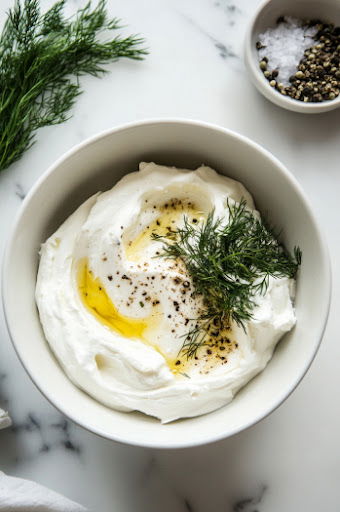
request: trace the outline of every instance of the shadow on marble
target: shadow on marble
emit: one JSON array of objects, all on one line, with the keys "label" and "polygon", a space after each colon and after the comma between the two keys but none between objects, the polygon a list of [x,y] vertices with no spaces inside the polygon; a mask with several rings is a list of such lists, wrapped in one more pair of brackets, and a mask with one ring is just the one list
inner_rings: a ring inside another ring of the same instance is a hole
[{"label": "shadow on marble", "polygon": [[283,109],[273,104],[256,91],[253,92],[256,94],[256,102],[257,108],[262,112],[260,124],[265,124],[268,131],[280,139],[280,135],[290,138],[292,143],[297,145],[304,144],[310,148],[310,144],[314,142],[321,151],[325,143],[330,144],[335,143],[339,140],[340,128],[340,109],[320,114],[301,114]]}]

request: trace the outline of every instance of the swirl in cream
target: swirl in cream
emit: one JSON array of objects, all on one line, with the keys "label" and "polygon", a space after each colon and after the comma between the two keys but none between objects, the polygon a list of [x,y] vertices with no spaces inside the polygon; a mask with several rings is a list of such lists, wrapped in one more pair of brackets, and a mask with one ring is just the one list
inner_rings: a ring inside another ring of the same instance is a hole
[{"label": "swirl in cream", "polygon": [[279,339],[295,325],[295,316],[292,300],[294,293],[294,280],[271,278],[265,295],[256,297],[253,319],[248,322],[246,332],[235,324],[226,337],[224,347],[200,348],[196,357],[188,360],[181,352],[184,337],[203,308],[201,299],[193,294],[193,284],[182,262],[160,257],[161,244],[151,239],[151,233],[163,234],[182,225],[185,215],[192,224],[199,224],[213,208],[219,218],[226,214],[225,202],[246,200],[248,208],[254,210],[253,200],[243,185],[204,166],[193,171],[142,163],[139,171],[127,175],[109,191],[95,195],[82,204],[42,246],[36,291],[36,299],[46,338],[66,373],[72,381],[99,401],[121,411],[138,410],[167,422],[210,412],[230,402],[237,391],[266,366]]}]

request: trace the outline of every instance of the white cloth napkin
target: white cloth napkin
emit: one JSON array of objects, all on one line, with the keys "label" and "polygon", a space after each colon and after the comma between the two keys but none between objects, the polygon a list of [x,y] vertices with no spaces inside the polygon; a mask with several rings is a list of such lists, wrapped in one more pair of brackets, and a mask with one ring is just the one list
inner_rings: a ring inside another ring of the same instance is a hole
[{"label": "white cloth napkin", "polygon": [[11,425],[11,420],[7,412],[0,409],[0,429],[3,428],[7,427]]},{"label": "white cloth napkin", "polygon": [[67,499],[56,493],[40,485],[30,481],[8,476],[0,471],[0,512],[86,512],[87,509],[76,503]]},{"label": "white cloth napkin", "polygon": [[[0,512],[87,512],[84,507],[42,486],[31,481],[13,477],[9,477],[0,471]],[[11,420],[7,412],[0,409],[0,429],[11,425]]]}]

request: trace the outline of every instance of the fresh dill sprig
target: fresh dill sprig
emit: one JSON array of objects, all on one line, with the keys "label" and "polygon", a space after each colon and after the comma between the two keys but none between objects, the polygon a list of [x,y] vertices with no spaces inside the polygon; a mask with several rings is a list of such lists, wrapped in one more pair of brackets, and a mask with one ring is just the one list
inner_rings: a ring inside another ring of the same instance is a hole
[{"label": "fresh dill sprig", "polygon": [[211,331],[228,330],[232,322],[246,329],[246,322],[251,319],[255,303],[254,298],[257,293],[264,294],[267,289],[270,276],[277,278],[289,277],[294,278],[301,263],[301,250],[295,246],[292,256],[278,241],[277,235],[267,222],[258,219],[248,207],[243,199],[240,203],[231,204],[227,201],[228,222],[221,218],[215,218],[214,211],[210,212],[205,222],[200,225],[193,225],[186,216],[183,227],[170,231],[164,235],[153,233],[152,238],[163,243],[162,257],[182,260],[193,282],[195,294],[203,297],[204,312],[196,321],[195,327],[185,335],[182,351],[188,358],[196,356],[197,349],[206,344]]},{"label": "fresh dill sprig", "polygon": [[[68,113],[81,91],[79,80],[80,75],[89,74],[97,77],[105,72],[103,65],[123,57],[140,60],[148,52],[140,46],[144,39],[134,36],[123,38],[119,36],[112,37],[111,33],[122,26],[117,18],[109,19],[106,10],[106,0],[100,0],[92,11],[90,2],[70,19],[64,19],[63,12],[66,0],[60,0],[44,14],[41,14],[38,0],[16,0],[13,8],[9,12],[0,39],[0,171],[20,158],[27,149],[34,143],[36,130],[44,126],[57,124],[66,121],[69,117]],[[106,34],[110,35],[110,39],[104,39]]]}]

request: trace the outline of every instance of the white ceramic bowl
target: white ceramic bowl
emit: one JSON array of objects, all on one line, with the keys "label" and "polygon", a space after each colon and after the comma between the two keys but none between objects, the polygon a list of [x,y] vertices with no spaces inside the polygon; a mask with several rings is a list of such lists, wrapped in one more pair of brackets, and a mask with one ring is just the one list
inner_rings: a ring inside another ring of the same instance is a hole
[{"label": "white ceramic bowl", "polygon": [[[304,375],[316,353],[325,327],[329,307],[330,289],[330,270],[327,248],[311,209],[298,183],[276,158],[259,146],[244,137],[219,127],[196,121],[174,120],[151,120],[122,126],[96,136],[74,148],[56,162],[38,181],[25,200],[16,222],[6,253],[3,275],[3,295],[7,322],[15,348],[22,363],[36,385],[51,403],[72,420],[93,432],[110,439],[137,445],[166,448],[185,447],[211,442],[234,434],[254,424],[276,408],[292,391]],[[298,280],[296,301],[297,325],[279,344],[271,361],[265,370],[239,392],[231,404],[207,415],[163,425],[159,421],[138,413],[122,413],[105,407],[72,384],[56,361],[45,340],[38,316],[34,298],[39,246],[84,200],[95,192],[109,188],[126,173],[135,170],[141,160],[192,168],[204,163],[213,167],[221,173],[241,181],[254,196],[257,207],[263,212],[267,211],[273,224],[283,229],[282,240],[289,249],[298,244],[303,252],[303,262]]]},{"label": "white ceramic bowl", "polygon": [[265,0],[259,7],[252,18],[249,24],[246,32],[244,52],[245,64],[252,81],[259,91],[269,100],[277,105],[289,110],[302,113],[321,113],[340,107],[340,94],[336,99],[317,103],[305,103],[280,94],[277,90],[270,86],[268,81],[264,76],[259,66],[258,52],[256,49],[256,42],[260,33],[264,32],[267,28],[275,26],[277,19],[281,16],[287,15],[302,19],[317,19],[340,26],[340,4],[339,0]]}]

